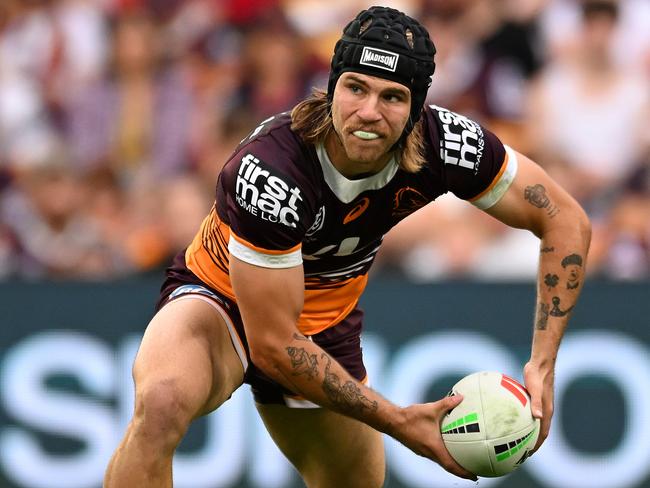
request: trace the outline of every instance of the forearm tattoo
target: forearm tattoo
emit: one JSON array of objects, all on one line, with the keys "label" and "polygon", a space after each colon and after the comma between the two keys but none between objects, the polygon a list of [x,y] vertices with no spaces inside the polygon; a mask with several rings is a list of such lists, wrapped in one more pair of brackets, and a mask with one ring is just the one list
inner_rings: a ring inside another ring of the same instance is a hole
[{"label": "forearm tattoo", "polygon": [[310,354],[303,348],[298,348],[290,346],[286,348],[288,355],[289,355],[294,376],[306,375],[310,379],[312,379],[318,375],[318,362],[316,354]]},{"label": "forearm tattoo", "polygon": [[[345,412],[357,412],[361,413],[367,410],[373,412],[378,409],[378,403],[367,398],[354,381],[346,381],[343,385],[338,375],[331,370],[332,358],[325,353],[321,353],[321,359],[326,362],[322,386],[323,390],[330,401]],[[305,348],[289,346],[286,350],[289,356],[294,377],[304,375],[309,379],[313,379],[319,376],[319,362],[316,354],[309,353]],[[307,337],[294,333],[294,340],[309,341]]]},{"label": "forearm tattoo", "polygon": [[539,303],[538,308],[535,326],[536,330],[546,330],[548,324],[549,310],[549,305],[546,303]]},{"label": "forearm tattoo", "polygon": [[549,273],[545,275],[544,282],[547,286],[549,289],[553,288],[558,284],[559,280],[559,279],[558,275]]},{"label": "forearm tattoo", "polygon": [[[563,317],[570,316],[575,304],[569,306],[564,309],[561,303],[562,298],[556,295],[551,298],[551,302],[552,306],[547,303],[538,303],[535,320],[535,330],[547,330],[549,316],[554,317]],[[562,268],[566,277],[566,290],[575,290],[580,287],[583,264],[583,257],[574,253],[565,256],[561,261]],[[556,288],[561,279],[557,274],[551,273],[546,273],[543,280],[549,291]],[[552,247],[544,247],[541,252],[548,252],[555,249]]]},{"label": "forearm tattoo", "polygon": [[569,314],[574,307],[574,304],[563,311],[560,307],[560,298],[555,295],[552,299],[553,308],[549,312],[551,316],[558,317],[563,317]]},{"label": "forearm tattoo", "polygon": [[377,411],[378,407],[377,401],[371,401],[364,395],[356,383],[352,381],[348,381],[341,385],[340,377],[330,370],[332,360],[325,352],[320,357],[327,362],[325,369],[323,382],[322,386],[324,391],[332,403],[341,407],[347,412],[357,412],[361,413],[367,410],[373,412]]},{"label": "forearm tattoo", "polygon": [[572,254],[567,256],[562,260],[561,264],[564,269],[568,270],[569,274],[566,287],[568,289],[577,289],[580,285],[580,276],[582,269],[583,264],[583,260],[581,256],[577,254]]},{"label": "forearm tattoo", "polygon": [[549,216],[551,218],[555,217],[561,210],[554,204],[546,193],[546,189],[542,184],[537,184],[533,186],[527,186],[524,191],[524,198],[532,205],[538,208],[545,209]]}]

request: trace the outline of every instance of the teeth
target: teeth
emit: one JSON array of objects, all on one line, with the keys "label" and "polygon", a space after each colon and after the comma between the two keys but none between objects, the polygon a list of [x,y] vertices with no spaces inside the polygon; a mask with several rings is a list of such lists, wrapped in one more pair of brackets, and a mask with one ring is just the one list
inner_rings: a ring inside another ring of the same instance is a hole
[{"label": "teeth", "polygon": [[362,139],[367,140],[373,140],[378,138],[380,136],[377,134],[372,132],[368,132],[359,130],[353,132],[354,135]]}]

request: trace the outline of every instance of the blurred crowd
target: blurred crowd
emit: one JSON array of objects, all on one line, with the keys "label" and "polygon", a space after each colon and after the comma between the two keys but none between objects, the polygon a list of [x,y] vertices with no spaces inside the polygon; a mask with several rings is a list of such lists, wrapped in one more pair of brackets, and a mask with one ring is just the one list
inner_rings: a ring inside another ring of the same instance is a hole
[{"label": "blurred crowd", "polygon": [[[0,0],[0,279],[111,279],[161,270],[173,254],[188,244],[213,201],[216,175],[236,144],[265,117],[289,109],[315,87],[326,87],[330,55],[346,21],[373,2],[353,0]],[[586,207],[595,228],[589,264],[592,275],[616,279],[650,279],[650,3],[646,0],[402,0],[382,3],[406,11],[426,24],[437,47],[437,67],[428,101],[475,118],[509,144],[538,162]],[[464,202],[446,196],[407,219],[387,235],[374,272],[425,282],[453,278],[488,279],[531,279],[536,273],[538,242],[529,233],[508,228]]]}]

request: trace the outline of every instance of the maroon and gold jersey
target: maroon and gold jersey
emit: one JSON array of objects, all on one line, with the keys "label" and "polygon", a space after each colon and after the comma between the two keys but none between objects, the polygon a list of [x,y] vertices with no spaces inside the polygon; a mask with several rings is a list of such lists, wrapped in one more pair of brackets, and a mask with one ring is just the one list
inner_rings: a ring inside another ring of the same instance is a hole
[{"label": "maroon and gold jersey", "polygon": [[186,252],[186,264],[201,280],[235,300],[229,277],[229,258],[230,254],[250,264],[271,268],[282,268],[303,265],[305,280],[304,307],[297,325],[302,334],[312,335],[337,324],[354,308],[366,285],[368,273],[385,234],[402,219],[446,192],[451,192],[483,209],[495,204],[508,188],[516,172],[516,158],[513,151],[506,147],[491,133],[472,120],[437,106],[428,106],[423,116],[426,165],[416,173],[408,173],[400,169],[393,158],[380,173],[359,180],[349,180],[335,169],[322,145],[305,144],[290,128],[290,116],[286,113],[269,118],[240,143],[218,178],[215,204]]}]

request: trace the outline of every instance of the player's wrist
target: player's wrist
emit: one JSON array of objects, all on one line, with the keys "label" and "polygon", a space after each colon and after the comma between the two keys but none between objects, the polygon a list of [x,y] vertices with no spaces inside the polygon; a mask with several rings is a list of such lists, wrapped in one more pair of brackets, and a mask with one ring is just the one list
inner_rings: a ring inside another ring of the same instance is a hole
[{"label": "player's wrist", "polygon": [[530,358],[528,362],[525,366],[524,370],[529,369],[534,369],[540,372],[545,373],[553,373],[555,369],[556,359],[556,355],[539,354],[541,355],[533,354]]},{"label": "player's wrist", "polygon": [[377,424],[374,428],[398,440],[399,440],[399,433],[403,431],[404,427],[408,422],[408,418],[406,409],[387,402],[385,408],[379,410],[380,414]]}]

